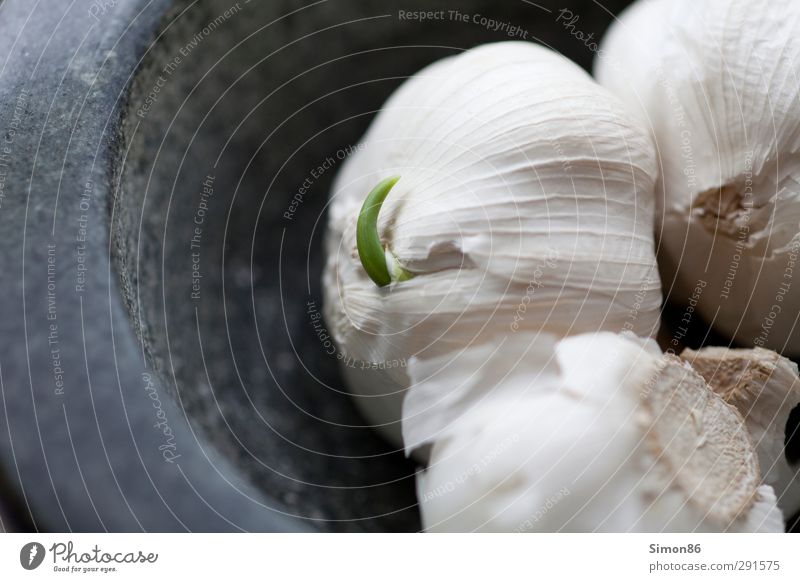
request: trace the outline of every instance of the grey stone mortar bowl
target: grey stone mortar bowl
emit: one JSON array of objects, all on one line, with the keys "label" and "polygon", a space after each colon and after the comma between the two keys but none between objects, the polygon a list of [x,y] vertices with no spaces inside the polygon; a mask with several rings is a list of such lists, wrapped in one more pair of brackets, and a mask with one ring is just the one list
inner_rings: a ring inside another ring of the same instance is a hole
[{"label": "grey stone mortar bowl", "polygon": [[[588,68],[594,55],[591,46],[626,2],[490,0],[401,1],[79,0],[72,2],[6,0],[0,7],[0,203],[2,290],[0,305],[0,490],[7,528],[53,531],[411,531],[420,529],[414,489],[415,466],[376,435],[354,409],[342,381],[324,329],[313,323],[321,305],[320,276],[327,191],[342,159],[357,142],[381,104],[404,79],[432,61],[485,42],[523,38],[551,46]],[[427,9],[456,10],[468,17],[420,22],[399,14]],[[493,30],[487,19],[519,27]],[[562,7],[579,17],[568,26]]]}]

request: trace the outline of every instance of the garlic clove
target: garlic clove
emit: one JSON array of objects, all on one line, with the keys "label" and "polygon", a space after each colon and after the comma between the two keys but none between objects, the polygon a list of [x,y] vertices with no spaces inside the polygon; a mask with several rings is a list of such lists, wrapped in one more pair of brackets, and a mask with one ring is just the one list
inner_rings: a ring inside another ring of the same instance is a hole
[{"label": "garlic clove", "polygon": [[[429,468],[417,476],[417,493],[424,529],[428,531],[513,531],[531,529],[535,531],[585,531],[605,522],[611,531],[624,531],[635,520],[637,509],[624,502],[636,483],[636,471],[626,463],[627,453],[635,447],[638,435],[631,428],[598,421],[594,407],[580,405],[562,392],[540,394],[524,399],[512,399],[482,407],[450,437],[438,440],[433,444]],[[588,469],[590,473],[584,479],[580,474]]]},{"label": "garlic clove", "polygon": [[524,341],[503,340],[497,344],[477,344],[447,355],[426,359],[412,358],[408,368],[412,383],[403,402],[402,415],[403,440],[407,454],[415,453],[416,458],[422,462],[426,461],[427,445],[446,437],[457,425],[458,419],[475,408],[488,405],[499,399],[538,392],[553,392],[559,388],[559,367],[554,355],[555,337],[546,333],[524,337]]},{"label": "garlic clove", "polygon": [[800,509],[800,463],[790,463],[786,453],[787,431],[791,411],[800,404],[800,381],[796,364],[772,351],[761,348],[749,349],[732,349],[721,347],[709,347],[696,351],[686,348],[680,357],[688,362],[701,374],[712,389],[742,414],[757,451],[764,483],[772,486],[777,496],[779,505],[786,515],[792,515]]},{"label": "garlic clove", "polygon": [[[547,386],[537,387],[530,370],[520,365],[518,373],[527,378],[530,389],[506,393],[469,408],[437,436],[431,450],[429,469],[418,474],[418,495],[426,531],[783,531],[782,517],[769,488],[759,488],[759,464],[740,415],[707,387],[700,375],[675,357],[657,355],[650,346],[611,334],[586,334],[559,341],[550,354],[557,359],[562,383],[555,390],[550,377]],[[594,360],[572,359],[580,353],[593,354]],[[594,376],[572,370],[595,368]],[[517,386],[525,386],[525,379],[518,379]]]},{"label": "garlic clove", "polygon": [[[436,63],[413,76],[394,93],[376,117],[357,151],[343,164],[332,189],[323,284],[326,322],[342,353],[353,360],[376,363],[448,356],[468,346],[496,343],[519,332],[534,330],[561,336],[591,331],[628,329],[644,337],[656,333],[661,297],[652,233],[653,189],[657,173],[654,148],[646,131],[617,99],[596,84],[584,71],[561,56],[528,42],[508,42],[482,46]],[[356,222],[366,194],[381,180],[392,175],[402,176],[384,201],[376,228],[394,261],[415,275],[412,279],[378,288],[367,275],[356,252]],[[407,368],[398,367],[362,376],[348,370],[349,386],[375,425],[390,428],[400,421],[397,393],[411,385]],[[382,405],[376,401],[384,396],[392,402]]]},{"label": "garlic clove", "polygon": [[795,74],[800,53],[799,4],[792,0],[640,0],[622,14],[605,36],[594,68],[597,80],[627,102],[654,134],[662,170],[657,190],[658,207],[657,228],[661,273],[671,299],[687,303],[718,331],[746,346],[770,347],[786,354],[800,354],[800,330],[795,317],[800,309],[800,294],[791,291],[800,247],[800,159],[796,154],[800,140],[800,102]]},{"label": "garlic clove", "polygon": [[609,332],[599,332],[564,338],[555,345],[556,357],[560,367],[564,384],[575,397],[584,400],[592,400],[600,404],[606,404],[610,399],[629,396],[621,387],[627,383],[637,383],[644,384],[649,381],[649,369],[654,357],[659,358],[662,354],[656,342],[649,338],[644,339],[628,333],[617,334]]},{"label": "garlic clove", "polygon": [[[523,333],[517,336],[505,338],[496,344],[477,344],[447,355],[430,358],[411,358],[408,368],[412,383],[403,402],[402,415],[403,440],[407,454],[415,453],[416,458],[422,462],[427,460],[425,446],[447,436],[457,425],[458,419],[476,407],[512,396],[548,393],[560,389],[568,390],[571,398],[595,401],[599,406],[620,393],[612,388],[637,373],[637,365],[661,354],[653,339],[644,340],[630,334],[599,333],[568,337],[560,341],[552,334]],[[578,361],[584,362],[582,366],[571,364]]]}]

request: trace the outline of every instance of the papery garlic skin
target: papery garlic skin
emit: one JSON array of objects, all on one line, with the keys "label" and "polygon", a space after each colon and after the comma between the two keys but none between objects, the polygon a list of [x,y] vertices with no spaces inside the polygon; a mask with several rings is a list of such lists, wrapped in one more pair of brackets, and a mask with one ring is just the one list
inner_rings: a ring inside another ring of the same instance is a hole
[{"label": "papery garlic skin", "polygon": [[[582,69],[547,49],[526,42],[506,42],[482,46],[435,63],[405,82],[387,102],[364,137],[363,145],[345,164],[335,180],[331,198],[324,279],[326,321],[341,351],[354,360],[378,364],[446,354],[528,330],[541,330],[561,336],[595,330],[630,330],[644,337],[656,333],[661,297],[652,233],[655,154],[647,132],[614,96],[598,86]],[[378,227],[393,255],[415,278],[380,289],[367,276],[355,253],[354,226],[365,196],[383,177],[401,175],[381,210]],[[399,442],[399,423],[403,395],[410,382],[404,366],[366,372],[345,368],[346,380],[368,418]]]},{"label": "papery garlic skin", "polygon": [[652,129],[662,168],[658,197],[660,205],[657,232],[660,239],[659,258],[664,285],[671,299],[692,305],[714,328],[743,345],[768,347],[786,354],[800,355],[800,327],[796,321],[800,300],[796,279],[800,246],[800,91],[797,74],[800,57],[800,4],[792,0],[640,0],[622,14],[604,38],[595,66],[597,80],[626,101]]},{"label": "papery garlic skin", "polygon": [[[672,356],[663,357],[652,346],[610,333],[584,334],[552,343],[548,358],[543,353],[545,339],[530,340],[539,358],[518,358],[520,349],[498,350],[480,368],[508,370],[496,394],[483,383],[484,373],[474,364],[474,375],[463,374],[474,386],[452,388],[460,397],[436,403],[429,399],[431,418],[438,412],[443,426],[428,435],[433,444],[429,468],[418,475],[418,494],[425,531],[565,531],[656,532],[783,531],[783,519],[770,486],[759,486],[758,462],[741,416],[712,392],[691,368]],[[448,362],[412,363],[412,372],[429,376],[432,387],[419,382],[431,395],[448,392],[443,376],[437,379],[432,370]]]},{"label": "papery garlic skin", "polygon": [[581,335],[561,341],[553,334],[525,332],[497,343],[471,346],[453,353],[429,358],[412,358],[408,368],[412,385],[403,404],[403,440],[407,454],[451,435],[453,431],[460,430],[456,421],[474,409],[500,403],[505,406],[510,400],[543,396],[549,397],[563,389],[567,391],[571,401],[588,401],[599,407],[620,394],[618,386],[627,377],[632,383],[645,384],[648,380],[648,365],[662,353],[653,339],[642,340],[630,334],[621,335],[608,332]]},{"label": "papery garlic skin", "polygon": [[697,351],[686,349],[680,357],[688,362],[701,374],[712,389],[742,414],[756,448],[764,482],[774,489],[778,502],[785,515],[791,516],[800,510],[800,464],[789,462],[785,453],[786,432],[790,414],[794,408],[800,404],[800,381],[796,364],[772,351],[760,348],[752,349],[730,349],[722,347],[709,347]]},{"label": "papery garlic skin", "polygon": [[785,531],[784,517],[779,507],[773,487],[767,485],[760,485],[757,490],[754,502],[749,512],[743,517],[738,520],[726,530],[730,533],[781,533]]}]

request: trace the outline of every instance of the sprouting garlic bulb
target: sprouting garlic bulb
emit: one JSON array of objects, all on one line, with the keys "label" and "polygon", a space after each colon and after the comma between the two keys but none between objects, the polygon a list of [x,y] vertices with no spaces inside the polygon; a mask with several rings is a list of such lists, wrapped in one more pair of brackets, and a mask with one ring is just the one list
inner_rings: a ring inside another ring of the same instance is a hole
[{"label": "sprouting garlic bulb", "polygon": [[793,516],[800,508],[800,464],[792,451],[787,451],[786,443],[797,428],[789,423],[791,411],[800,404],[800,381],[796,364],[772,351],[760,348],[752,349],[730,349],[719,347],[711,347],[695,351],[687,349],[681,354],[681,358],[689,362],[698,373],[702,375],[711,388],[743,415],[756,449],[764,483],[772,486],[784,515]]},{"label": "sprouting garlic bulb", "polygon": [[[647,132],[616,98],[593,82],[585,72],[561,56],[528,42],[507,42],[482,46],[437,62],[405,82],[387,102],[365,136],[362,148],[347,161],[335,180],[329,212],[328,259],[324,274],[325,317],[334,338],[347,359],[368,363],[344,367],[347,381],[370,420],[398,440],[402,397],[409,383],[406,365],[412,356],[428,358],[491,342],[525,330],[543,330],[560,336],[595,330],[630,330],[643,337],[656,332],[661,297],[652,232],[656,168],[654,151]],[[408,272],[414,277],[380,288],[368,277],[356,251],[356,222],[368,192],[382,179],[401,176],[381,208],[378,223],[389,271]]]},{"label": "sprouting garlic bulb", "polygon": [[[427,416],[411,423],[408,434],[417,447],[433,442],[429,468],[418,475],[418,496],[426,531],[607,531],[611,532],[782,531],[785,525],[771,486],[761,485],[757,458],[740,415],[707,387],[700,376],[675,356],[661,356],[656,347],[606,332],[574,336],[557,342],[550,336],[528,340],[529,349],[516,342],[487,354],[485,348],[470,348],[453,360],[442,358],[411,362],[416,384],[410,394],[419,402],[409,402],[409,420],[422,413]],[[459,370],[455,385],[447,372],[452,366]]]},{"label": "sprouting garlic bulb", "polygon": [[594,68],[599,81],[625,100],[653,130],[662,167],[658,198],[661,208],[659,260],[665,289],[673,288],[669,295],[692,306],[717,329],[744,346],[770,347],[785,354],[800,355],[800,329],[796,316],[800,308],[798,285],[800,242],[800,90],[797,75],[800,58],[800,3],[793,0],[641,0],[621,15],[604,40]]}]

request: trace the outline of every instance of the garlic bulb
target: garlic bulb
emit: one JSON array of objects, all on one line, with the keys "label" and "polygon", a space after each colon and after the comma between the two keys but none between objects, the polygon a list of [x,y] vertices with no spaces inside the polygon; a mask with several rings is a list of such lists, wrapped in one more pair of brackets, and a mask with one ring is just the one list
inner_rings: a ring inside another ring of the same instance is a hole
[{"label": "garlic bulb", "polygon": [[697,372],[701,374],[713,390],[742,414],[756,447],[764,483],[772,486],[778,499],[778,503],[785,515],[790,516],[800,510],[800,463],[795,459],[787,459],[786,446],[790,413],[800,402],[800,381],[796,364],[772,351],[758,348],[752,350],[712,347],[695,351],[687,349],[681,354],[681,358],[689,362]]},{"label": "garlic bulb", "polygon": [[[585,72],[561,56],[529,42],[506,42],[482,46],[435,63],[405,82],[384,105],[354,155],[348,159],[335,180],[330,204],[324,284],[326,321],[345,359],[367,364],[344,367],[345,378],[369,420],[399,442],[402,398],[409,385],[407,363],[412,357],[431,358],[490,343],[526,330],[543,330],[558,336],[596,330],[630,330],[645,337],[656,332],[661,298],[652,233],[655,155],[647,132],[612,95],[594,83]],[[372,261],[380,263],[374,252],[386,249],[384,272],[373,283],[357,253],[357,219],[368,192],[380,181],[374,196],[383,201],[373,234]],[[412,277],[380,288],[394,271],[393,279]]]},{"label": "garlic bulb", "polygon": [[800,301],[795,278],[800,240],[800,89],[796,74],[800,51],[800,4],[792,0],[640,0],[620,16],[604,40],[594,70],[599,81],[626,101],[652,129],[663,168],[658,193],[660,205],[659,250],[662,277],[669,295],[694,307],[713,327],[745,346],[769,347],[787,354],[800,355],[800,327],[797,323]]},{"label": "garlic bulb", "polygon": [[[434,441],[429,468],[418,475],[418,495],[426,531],[658,531],[783,531],[783,519],[770,486],[759,486],[758,461],[740,415],[711,391],[697,373],[673,356],[662,356],[654,346],[607,332],[575,336],[556,342],[555,338],[542,336],[503,346],[487,355],[485,347],[467,349],[455,361],[439,358],[411,363],[416,386],[408,395],[426,403],[408,403],[416,412],[425,411],[429,417],[410,427],[418,445]],[[456,384],[451,382],[448,366],[460,371]]]}]

